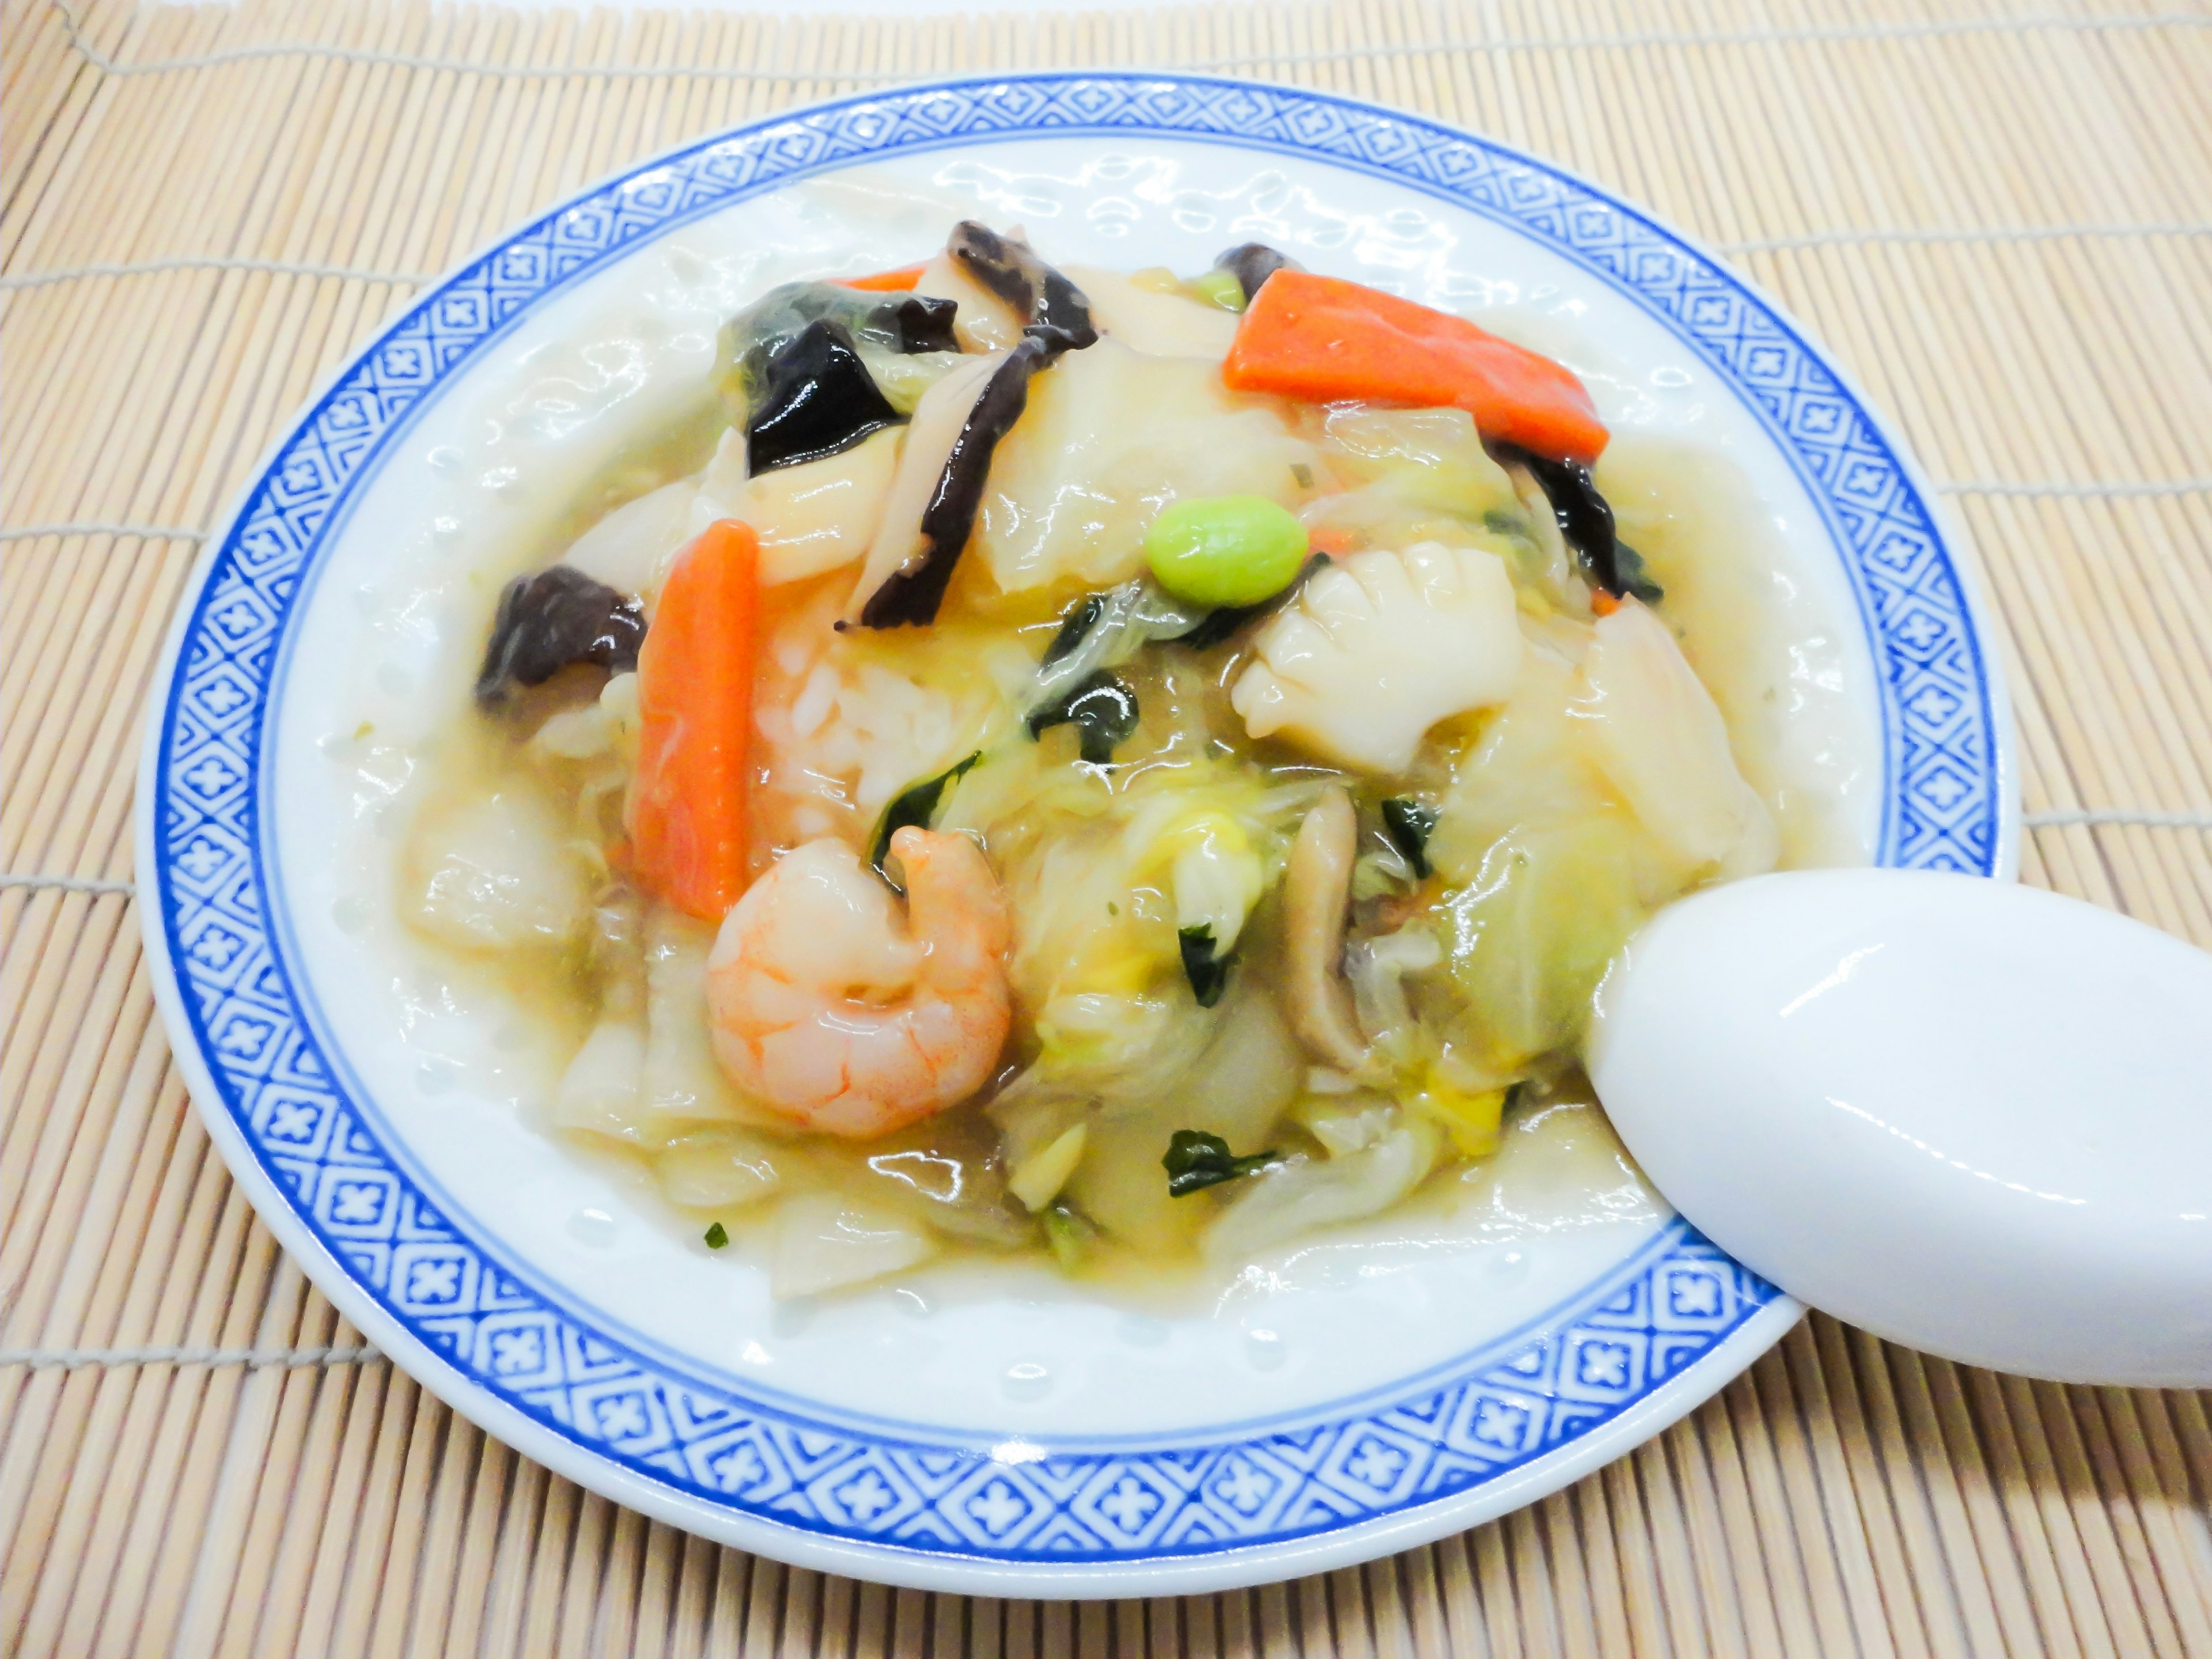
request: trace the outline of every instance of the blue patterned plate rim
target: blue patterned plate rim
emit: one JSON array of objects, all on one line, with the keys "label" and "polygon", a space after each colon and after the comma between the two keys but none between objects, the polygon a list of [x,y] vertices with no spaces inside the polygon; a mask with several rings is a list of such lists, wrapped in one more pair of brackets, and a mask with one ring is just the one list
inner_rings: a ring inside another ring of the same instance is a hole
[{"label": "blue patterned plate rim", "polygon": [[202,1116],[254,1206],[338,1308],[384,1351],[471,1420],[584,1485],[683,1527],[800,1565],[933,1589],[997,1594],[1123,1595],[1202,1590],[1340,1565],[1428,1540],[1536,1499],[1643,1441],[1708,1397],[1795,1323],[1800,1310],[1680,1223],[1528,1331],[1391,1387],[1267,1423],[1101,1443],[986,1447],[978,1435],[865,1423],[647,1358],[427,1201],[319,1048],[268,879],[269,752],[262,740],[289,635],[352,502],[430,395],[541,300],[679,224],[791,180],[881,156],[1019,137],[1139,136],[1272,151],[1382,176],[1498,221],[1573,259],[1664,325],[1737,390],[1798,472],[1841,554],[1877,665],[1886,779],[1880,862],[2010,875],[2019,833],[2008,710],[1968,576],[1951,558],[1934,494],[1850,383],[1777,307],[1689,240],[1564,170],[1492,142],[1356,100],[1214,77],[1068,72],[938,82],[817,105],[685,145],[594,185],[458,268],[337,374],[269,453],[203,553],[155,687],[140,780],[137,854],[155,901],[141,908],[159,1004]]}]

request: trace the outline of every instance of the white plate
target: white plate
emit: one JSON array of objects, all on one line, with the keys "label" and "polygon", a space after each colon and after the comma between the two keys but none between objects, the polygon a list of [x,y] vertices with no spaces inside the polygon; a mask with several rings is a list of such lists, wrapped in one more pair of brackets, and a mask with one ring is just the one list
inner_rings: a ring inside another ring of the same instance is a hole
[{"label": "white plate", "polygon": [[1297,91],[1199,79],[1103,75],[1012,77],[872,95],[748,127],[644,165],[528,226],[430,292],[337,376],[276,447],[204,556],[155,697],[142,778],[138,853],[155,988],[195,1098],[240,1184],[313,1279],[378,1346],[471,1419],[583,1485],[689,1529],[803,1565],[922,1587],[996,1595],[1131,1595],[1200,1590],[1336,1567],[1440,1535],[1531,1501],[1631,1448],[1705,1399],[1780,1336],[1799,1310],[1678,1222],[1651,1212],[1534,1237],[1304,1251],[1272,1295],[1250,1287],[1186,1317],[1151,1317],[1030,1279],[933,1279],[799,1310],[770,1309],[758,1271],[689,1241],[624,1182],[522,1123],[511,1100],[528,1089],[487,1009],[425,980],[388,917],[389,851],[362,781],[442,709],[477,645],[446,624],[542,514],[545,484],[580,477],[698,385],[722,316],[773,281],[920,258],[960,213],[1021,221],[1058,261],[1201,269],[1222,246],[1255,236],[1290,246],[1306,264],[1464,310],[1509,307],[1510,331],[1559,353],[1592,385],[1608,422],[1694,436],[1745,474],[1781,558],[1781,601],[1803,639],[1797,751],[1841,779],[1841,817],[1880,862],[2008,874],[2017,832],[2002,689],[1924,483],[1853,390],[1774,307],[1679,238],[1587,185],[1487,143],[1389,112]]}]

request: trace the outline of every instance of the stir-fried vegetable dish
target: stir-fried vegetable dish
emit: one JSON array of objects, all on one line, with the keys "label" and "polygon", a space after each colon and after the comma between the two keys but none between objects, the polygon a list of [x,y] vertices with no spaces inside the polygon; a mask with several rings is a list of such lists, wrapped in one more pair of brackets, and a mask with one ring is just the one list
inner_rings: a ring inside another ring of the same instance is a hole
[{"label": "stir-fried vegetable dish", "polygon": [[619,505],[499,595],[476,687],[471,759],[416,815],[403,860],[407,921],[441,945],[563,986],[574,1052],[544,1111],[560,1129],[629,1147],[707,1246],[769,1262],[778,1294],[806,1294],[900,1272],[950,1249],[1034,1252],[1079,1276],[1115,1263],[1237,1262],[1313,1229],[1378,1215],[1449,1169],[1492,1154],[1507,1110],[1571,1090],[1593,995],[1607,962],[1641,920],[1686,890],[1775,865],[1776,818],[1740,770],[1720,709],[1683,651],[1659,575],[1622,538],[1598,479],[1610,435],[1574,374],[1468,321],[1245,244],[1196,276],[1055,267],[1021,236],[964,222],[926,263],[860,281],[787,283],[726,320],[712,377],[725,419],[710,461]]}]

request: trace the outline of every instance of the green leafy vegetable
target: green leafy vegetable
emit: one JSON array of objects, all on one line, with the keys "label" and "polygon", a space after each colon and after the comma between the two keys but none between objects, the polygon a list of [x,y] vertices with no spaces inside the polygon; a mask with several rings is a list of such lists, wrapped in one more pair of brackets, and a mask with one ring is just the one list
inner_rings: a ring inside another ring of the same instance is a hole
[{"label": "green leafy vegetable", "polygon": [[1649,575],[1647,565],[1642,556],[1626,543],[1615,539],[1615,558],[1618,572],[1625,591],[1648,605],[1656,605],[1664,596],[1664,588]]},{"label": "green leafy vegetable", "polygon": [[1446,873],[1455,884],[1444,901],[1452,975],[1465,1000],[1460,1022],[1469,1060],[1494,1073],[1513,1075],[1540,1056],[1580,1042],[1598,981],[1624,943],[1651,915],[1645,896],[1657,878],[1645,833],[1622,811],[1607,811],[1519,823],[1472,860],[1457,854]]},{"label": "green leafy vegetable", "polygon": [[1134,732],[1140,715],[1135,692],[1109,672],[1101,669],[1078,684],[1062,697],[1032,712],[1026,720],[1029,733],[1034,739],[1051,727],[1067,723],[1077,727],[1081,758],[1087,763],[1102,766],[1111,763],[1115,748]]},{"label": "green leafy vegetable", "polygon": [[704,1242],[710,1249],[718,1249],[725,1248],[729,1243],[728,1234],[723,1224],[718,1221],[708,1225],[704,1234]]},{"label": "green leafy vegetable", "polygon": [[1242,284],[1234,271],[1216,268],[1193,280],[1190,286],[1194,294],[1203,301],[1231,312],[1240,313],[1246,308],[1247,302]]},{"label": "green leafy vegetable", "polygon": [[1431,872],[1425,848],[1437,821],[1437,811],[1408,798],[1392,798],[1381,803],[1381,813],[1389,839],[1412,867],[1417,878],[1426,879]]},{"label": "green leafy vegetable", "polygon": [[1183,1129],[1174,1132],[1162,1163],[1169,1176],[1170,1196],[1180,1197],[1264,1170],[1278,1155],[1272,1150],[1241,1158],[1233,1156],[1224,1139],[1202,1131]]},{"label": "green leafy vegetable", "polygon": [[1355,860],[1350,887],[1350,897],[1355,903],[1405,893],[1414,878],[1409,865],[1394,852],[1389,857],[1370,851],[1361,854]]},{"label": "green leafy vegetable", "polygon": [[1085,1218],[1066,1203],[1055,1203],[1045,1210],[1041,1218],[1047,1241],[1060,1268],[1072,1273],[1082,1267],[1098,1236],[1097,1228]]},{"label": "green leafy vegetable", "polygon": [[1108,593],[1095,592],[1088,594],[1070,610],[1042,659],[1040,667],[1049,667],[1073,652],[1108,610],[1109,600]]},{"label": "green leafy vegetable", "polygon": [[908,787],[886,805],[871,842],[870,860],[872,869],[896,891],[904,892],[902,885],[889,876],[886,867],[892,838],[897,830],[908,826],[927,829],[945,790],[979,763],[983,757],[979,750],[945,771]]},{"label": "green leafy vegetable", "polygon": [[1202,923],[1179,930],[1182,962],[1196,1000],[1200,1007],[1212,1007],[1218,1002],[1227,981],[1231,957],[1217,953],[1217,945],[1211,923]]},{"label": "green leafy vegetable", "polygon": [[1276,272],[1283,270],[1303,270],[1303,267],[1283,253],[1262,243],[1249,242],[1224,251],[1214,262],[1215,271],[1225,271],[1235,277],[1243,303],[1233,308],[1243,310],[1256,295],[1262,285]]}]

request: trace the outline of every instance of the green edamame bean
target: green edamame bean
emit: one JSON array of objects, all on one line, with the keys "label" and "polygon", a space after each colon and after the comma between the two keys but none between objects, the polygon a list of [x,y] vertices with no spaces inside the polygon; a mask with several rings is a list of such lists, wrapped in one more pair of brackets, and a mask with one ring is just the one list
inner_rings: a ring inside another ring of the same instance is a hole
[{"label": "green edamame bean", "polygon": [[1279,592],[1295,578],[1307,555],[1308,541],[1304,526],[1288,510],[1261,496],[1233,495],[1178,501],[1165,507],[1146,536],[1146,555],[1154,577],[1171,595],[1191,603],[1216,608],[1257,604]]}]

